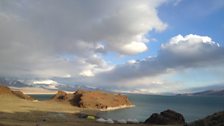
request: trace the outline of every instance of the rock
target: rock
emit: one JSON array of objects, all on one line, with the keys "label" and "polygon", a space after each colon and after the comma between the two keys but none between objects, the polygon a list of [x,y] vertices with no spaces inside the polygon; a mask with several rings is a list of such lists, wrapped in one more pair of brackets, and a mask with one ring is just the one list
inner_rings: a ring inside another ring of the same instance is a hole
[{"label": "rock", "polygon": [[129,119],[128,118],[127,123],[134,124],[138,124],[140,122],[136,119]]},{"label": "rock", "polygon": [[116,123],[125,124],[128,122],[126,120],[122,119],[116,121],[118,122]]},{"label": "rock", "polygon": [[187,125],[190,126],[224,126],[224,111],[216,113],[215,113],[206,117],[203,119],[198,120],[190,123],[190,124]]},{"label": "rock", "polygon": [[183,124],[181,125],[185,124],[185,120],[183,116],[181,114],[171,110],[167,110],[160,113],[161,114],[156,113],[152,114],[147,120],[146,119],[144,123],[147,124],[156,124],[160,125],[175,124]]},{"label": "rock", "polygon": [[66,92],[62,91],[58,91],[53,97],[54,100],[61,101],[65,101],[69,99],[69,98]]}]

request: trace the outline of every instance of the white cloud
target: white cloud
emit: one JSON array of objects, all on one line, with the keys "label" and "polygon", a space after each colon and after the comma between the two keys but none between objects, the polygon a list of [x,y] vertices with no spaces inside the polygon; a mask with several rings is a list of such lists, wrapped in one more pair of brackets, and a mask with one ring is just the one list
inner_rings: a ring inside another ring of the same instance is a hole
[{"label": "white cloud", "polygon": [[85,70],[81,72],[80,75],[86,77],[93,77],[94,75],[94,73],[90,70]]},{"label": "white cloud", "polygon": [[[199,58],[201,58],[205,57],[205,54],[201,54],[204,53],[213,54],[214,52],[218,55],[220,49],[222,49],[219,44],[213,41],[212,40],[211,38],[207,36],[203,36],[190,34],[185,36],[179,35],[176,36],[171,38],[169,42],[165,44],[162,44],[162,50],[166,52],[170,52],[176,54],[174,55],[178,55],[187,56],[184,58],[190,57],[188,58],[192,58],[195,56]],[[212,58],[208,56],[207,58]]]},{"label": "white cloud", "polygon": [[137,62],[138,61],[134,60],[130,60],[126,63],[133,64]]},{"label": "white cloud", "polygon": [[121,51],[127,54],[135,54],[143,52],[147,50],[148,49],[146,45],[144,43],[138,42],[132,42],[128,44],[127,44],[122,47],[121,46]]},{"label": "white cloud", "polygon": [[206,36],[202,36],[190,34],[185,36],[180,35],[174,36],[176,37],[171,38],[170,42],[167,44],[174,44],[187,43],[191,44],[204,43],[214,44],[216,42],[212,42],[212,39],[210,37]]},{"label": "white cloud", "polygon": [[[205,69],[209,67],[223,66],[224,62],[224,48],[218,45],[218,43],[214,42],[210,37],[206,36],[194,35],[190,34],[185,36],[179,35],[172,37],[168,43],[162,45],[161,48],[156,57],[150,57],[133,63],[128,61],[126,64],[118,65],[109,71],[103,72],[95,75],[95,79],[97,79],[92,82],[96,82],[98,85],[106,83],[115,87],[125,86],[122,88],[133,87],[132,89],[136,89],[144,87],[145,84],[152,88],[151,90],[156,91],[161,91],[164,89],[171,91],[170,87],[176,90],[180,88],[178,83],[175,85],[170,86],[169,80],[162,80],[163,76],[178,72],[183,71],[187,69],[195,69],[199,68],[201,69]],[[159,88],[152,89],[153,85],[160,85]],[[166,88],[166,82],[168,86]],[[175,88],[173,87],[178,86]]]},{"label": "white cloud", "polygon": [[41,84],[52,85],[56,85],[59,84],[55,81],[51,80],[36,80],[32,82],[34,83],[32,84]]},{"label": "white cloud", "polygon": [[78,78],[84,75],[91,76],[98,72],[110,69],[113,65],[108,63],[102,58],[105,53],[111,51],[123,55],[129,55],[141,53],[147,50],[145,34],[153,30],[159,31],[166,30],[167,24],[161,21],[157,14],[157,7],[164,3],[164,0],[141,0],[137,1],[133,0],[111,0],[103,1],[93,0],[95,1],[71,0],[64,1],[58,0],[42,0],[38,1],[32,0],[27,1],[25,0],[4,0],[0,2],[0,30],[0,76],[9,76],[21,78],[73,78]]}]

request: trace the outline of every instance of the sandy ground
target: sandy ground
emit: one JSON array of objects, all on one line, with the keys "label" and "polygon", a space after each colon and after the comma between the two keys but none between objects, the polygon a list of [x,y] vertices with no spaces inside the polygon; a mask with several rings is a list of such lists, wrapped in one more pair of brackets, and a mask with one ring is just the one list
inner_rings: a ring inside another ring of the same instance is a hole
[{"label": "sandy ground", "polygon": [[6,95],[0,95],[0,126],[110,126],[108,125],[115,126],[147,126],[143,124],[111,124],[99,123],[94,120],[81,119],[77,117],[77,113],[81,112],[94,113],[91,111],[89,111],[85,109],[81,109],[77,107],[72,106],[69,104],[61,103],[53,101],[41,101],[37,102],[25,100],[18,98],[14,96]]}]

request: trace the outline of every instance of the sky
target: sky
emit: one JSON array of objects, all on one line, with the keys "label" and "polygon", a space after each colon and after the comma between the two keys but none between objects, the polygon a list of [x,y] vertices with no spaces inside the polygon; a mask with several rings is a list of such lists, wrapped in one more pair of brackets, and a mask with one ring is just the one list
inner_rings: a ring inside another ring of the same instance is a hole
[{"label": "sky", "polygon": [[120,92],[139,93],[153,93],[157,94],[169,92],[179,93],[191,89],[203,87],[213,87],[216,85],[224,85],[224,0],[118,0],[68,0],[64,1],[58,0],[0,0],[0,77],[15,78],[30,85],[45,85],[50,89],[57,89],[62,85],[80,85],[101,88]]}]

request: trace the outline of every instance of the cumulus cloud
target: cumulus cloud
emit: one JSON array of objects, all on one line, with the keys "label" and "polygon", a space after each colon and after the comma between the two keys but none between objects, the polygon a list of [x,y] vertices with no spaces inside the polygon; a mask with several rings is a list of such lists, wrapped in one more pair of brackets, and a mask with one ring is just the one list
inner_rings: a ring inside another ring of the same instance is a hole
[{"label": "cumulus cloud", "polygon": [[110,71],[104,72],[97,75],[99,82],[104,83],[109,83],[117,85],[128,83],[129,85],[133,83],[136,85],[146,84],[150,85],[155,84],[154,82],[161,79],[161,76],[170,73],[191,68],[198,68],[211,67],[224,64],[224,48],[220,47],[218,43],[213,41],[210,37],[190,34],[185,36],[179,35],[172,37],[168,43],[162,44],[161,48],[156,57],[152,57],[142,60],[133,62],[129,62],[125,64],[116,66]]},{"label": "cumulus cloud", "polygon": [[111,51],[123,55],[129,55],[141,53],[147,50],[146,42],[148,41],[145,34],[153,30],[162,31],[167,28],[167,24],[161,21],[157,14],[157,7],[164,3],[164,0],[107,0],[108,1],[100,0],[89,1],[77,0],[68,0],[64,1],[58,0],[9,0],[2,0],[0,3],[0,57],[1,61],[0,66],[0,76],[12,76],[26,78],[36,77],[39,78],[47,78],[60,77],[64,78],[73,77],[77,77],[85,75],[92,76],[99,71],[108,70],[112,65],[107,63],[102,57],[106,52]]},{"label": "cumulus cloud", "polygon": [[[150,57],[140,60],[131,60],[124,64],[116,65],[107,62],[103,57],[109,52],[114,52],[119,55],[133,55],[141,53],[148,50],[147,43],[149,40],[145,35],[149,33],[153,30],[159,32],[165,30],[168,26],[158,16],[157,8],[167,0],[95,0],[91,1],[75,0],[68,0],[64,1],[58,0],[0,0],[0,76],[6,76],[17,77],[25,80],[28,79],[35,80],[36,85],[47,84],[53,88],[57,85],[63,83],[74,84],[72,83],[85,84],[90,84],[98,86],[112,87],[117,90],[124,89],[135,91],[150,92],[158,92],[163,87],[164,91],[168,89],[166,80],[162,80],[160,77],[168,73],[176,72],[190,68],[196,68],[211,67],[217,65],[223,64],[224,55],[224,49],[218,43],[213,41],[209,36],[192,35],[192,34],[184,36],[178,35],[172,38],[166,43],[162,45],[156,57]],[[153,87],[156,90],[145,90]]]}]

